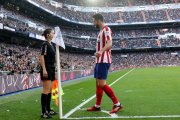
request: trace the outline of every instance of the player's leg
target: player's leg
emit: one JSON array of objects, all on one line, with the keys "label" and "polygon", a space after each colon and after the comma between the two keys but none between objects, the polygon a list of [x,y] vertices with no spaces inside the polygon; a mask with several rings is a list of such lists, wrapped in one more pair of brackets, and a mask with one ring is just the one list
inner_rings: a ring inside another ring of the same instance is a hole
[{"label": "player's leg", "polygon": [[102,63],[102,65],[101,63],[98,69],[99,72],[97,73],[99,73],[97,78],[97,82],[98,86],[99,87],[106,93],[113,102],[114,103],[112,111],[109,113],[114,113],[119,111],[119,110],[123,108],[120,103],[114,92],[110,86],[106,84],[106,80],[108,75],[108,71],[110,67],[110,64],[106,63]]},{"label": "player's leg", "polygon": [[100,88],[96,79],[96,102],[95,107],[99,107],[100,108],[103,94],[103,91],[101,87]]},{"label": "player's leg", "polygon": [[100,108],[103,94],[103,90],[97,85],[97,80],[96,82],[96,104],[93,106],[87,109],[87,111],[100,111],[101,109]]},{"label": "player's leg", "polygon": [[114,104],[118,104],[119,102],[119,101],[115,95],[114,92],[110,86],[106,84],[106,80],[103,80],[97,79],[98,87],[100,87],[112,100]]},{"label": "player's leg", "polygon": [[47,119],[52,117],[48,114],[47,114],[46,110],[47,111],[46,107],[48,98],[48,95],[51,89],[51,80],[43,80],[42,84],[43,82],[43,91],[41,97],[41,102],[42,112],[41,117],[43,118],[47,118]]},{"label": "player's leg", "polygon": [[123,109],[123,108],[115,94],[113,90],[110,86],[106,84],[106,80],[104,80],[98,79],[97,81],[98,85],[109,97],[113,102],[114,103],[112,111],[109,113],[115,113],[122,109]]},{"label": "player's leg", "polygon": [[[93,106],[87,109],[87,111],[100,111],[100,107],[102,99],[103,94],[103,90],[99,87],[98,88],[97,79],[96,82],[96,104]],[[95,66],[94,73],[94,77],[95,79],[98,75],[98,70],[99,64],[97,64]]]}]

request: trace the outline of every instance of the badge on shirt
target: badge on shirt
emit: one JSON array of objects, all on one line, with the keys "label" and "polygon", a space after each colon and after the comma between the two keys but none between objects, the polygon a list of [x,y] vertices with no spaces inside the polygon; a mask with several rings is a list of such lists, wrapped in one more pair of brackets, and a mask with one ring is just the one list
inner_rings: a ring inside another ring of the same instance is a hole
[{"label": "badge on shirt", "polygon": [[106,35],[109,36],[110,35],[110,31],[106,31]]}]

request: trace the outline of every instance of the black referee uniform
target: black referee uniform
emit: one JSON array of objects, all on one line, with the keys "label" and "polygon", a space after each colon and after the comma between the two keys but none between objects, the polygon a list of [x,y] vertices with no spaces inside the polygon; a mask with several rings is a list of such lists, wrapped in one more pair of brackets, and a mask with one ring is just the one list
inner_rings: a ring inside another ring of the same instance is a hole
[{"label": "black referee uniform", "polygon": [[42,82],[44,80],[49,80],[54,81],[55,79],[55,57],[56,53],[55,49],[54,44],[50,43],[47,41],[43,43],[41,50],[41,55],[44,55],[44,60],[47,73],[48,76],[46,77],[43,76],[43,70],[41,65],[41,72],[40,70],[41,77]]},{"label": "black referee uniform", "polygon": [[[44,57],[44,61],[47,73],[47,76],[43,76],[43,69],[41,65],[41,68],[40,72],[41,78],[42,81],[49,80],[54,81],[55,79],[55,57],[56,53],[55,49],[54,44],[50,43],[47,41],[43,43],[41,50],[41,55],[45,56]],[[47,114],[46,113],[45,117],[44,116],[44,115],[47,111],[50,115],[54,115],[57,113],[53,111],[52,111],[50,107],[51,99],[51,93],[45,94],[42,93],[41,99],[41,103],[42,111],[41,117],[44,118],[46,117],[48,118],[52,118]]]}]

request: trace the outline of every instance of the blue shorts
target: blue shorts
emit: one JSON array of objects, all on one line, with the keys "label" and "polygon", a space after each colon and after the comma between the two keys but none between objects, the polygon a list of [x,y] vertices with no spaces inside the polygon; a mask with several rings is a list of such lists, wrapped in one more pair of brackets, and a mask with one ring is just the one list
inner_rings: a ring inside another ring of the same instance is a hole
[{"label": "blue shorts", "polygon": [[96,63],[94,70],[94,78],[102,80],[106,80],[108,75],[108,71],[110,67],[110,63]]}]

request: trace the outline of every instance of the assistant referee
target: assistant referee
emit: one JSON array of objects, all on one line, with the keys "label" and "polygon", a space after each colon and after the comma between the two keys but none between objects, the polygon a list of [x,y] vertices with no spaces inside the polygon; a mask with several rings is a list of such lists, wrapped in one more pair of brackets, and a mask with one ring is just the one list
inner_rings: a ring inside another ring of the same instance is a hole
[{"label": "assistant referee", "polygon": [[40,71],[42,83],[43,83],[43,89],[41,97],[41,105],[42,109],[41,118],[45,118],[48,119],[53,117],[50,116],[58,114],[54,111],[55,110],[50,109],[51,97],[51,91],[52,83],[55,79],[55,57],[56,53],[54,45],[51,42],[54,36],[54,30],[52,29],[46,29],[43,33],[42,35],[45,37],[46,41],[42,44],[41,51],[40,59],[41,69]]}]

